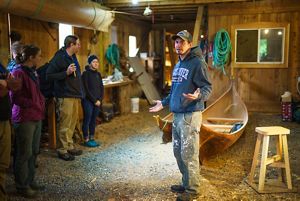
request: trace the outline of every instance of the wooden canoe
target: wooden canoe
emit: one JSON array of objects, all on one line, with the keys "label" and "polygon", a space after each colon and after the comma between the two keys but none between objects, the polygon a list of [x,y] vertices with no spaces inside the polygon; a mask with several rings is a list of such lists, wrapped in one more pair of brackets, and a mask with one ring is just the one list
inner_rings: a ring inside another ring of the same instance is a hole
[{"label": "wooden canoe", "polygon": [[[213,156],[224,151],[239,139],[243,132],[248,121],[248,114],[247,109],[244,103],[238,94],[236,89],[232,81],[228,90],[222,95],[214,102],[203,111],[202,116],[202,122],[200,134],[200,154],[199,156],[201,164]],[[172,140],[172,121],[173,117],[172,112],[163,118],[160,118],[159,115],[155,116],[158,126],[162,130],[163,134],[162,139],[164,143],[171,142]]]}]

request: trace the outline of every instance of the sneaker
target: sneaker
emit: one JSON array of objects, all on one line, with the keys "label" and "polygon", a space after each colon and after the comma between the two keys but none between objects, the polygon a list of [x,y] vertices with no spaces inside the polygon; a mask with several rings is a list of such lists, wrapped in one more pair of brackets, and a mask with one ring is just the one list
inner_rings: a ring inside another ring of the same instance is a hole
[{"label": "sneaker", "polygon": [[185,192],[185,188],[181,185],[172,185],[171,187],[171,191],[175,193],[184,193]]},{"label": "sneaker", "polygon": [[67,150],[68,153],[73,156],[78,156],[82,154],[83,153],[82,150],[76,149],[70,149],[72,150]]},{"label": "sneaker", "polygon": [[38,191],[42,191],[45,190],[45,186],[37,184],[36,182],[32,182],[34,183],[30,184],[31,189]]},{"label": "sneaker", "polygon": [[93,147],[97,147],[101,145],[98,143],[93,139],[91,139],[90,142],[92,143]]},{"label": "sneaker", "polygon": [[30,188],[27,188],[23,189],[17,189],[17,193],[21,196],[29,199],[33,199],[37,197],[38,196],[38,192]]},{"label": "sneaker", "polygon": [[58,151],[58,157],[63,160],[68,161],[72,161],[76,158],[74,156],[68,153],[59,153]]},{"label": "sneaker", "polygon": [[89,147],[95,147],[95,144],[91,141],[86,141],[88,142],[84,142],[84,146]]},{"label": "sneaker", "polygon": [[198,201],[196,200],[200,197],[199,196],[198,194],[193,194],[185,192],[183,193],[178,195],[176,199],[176,201]]}]

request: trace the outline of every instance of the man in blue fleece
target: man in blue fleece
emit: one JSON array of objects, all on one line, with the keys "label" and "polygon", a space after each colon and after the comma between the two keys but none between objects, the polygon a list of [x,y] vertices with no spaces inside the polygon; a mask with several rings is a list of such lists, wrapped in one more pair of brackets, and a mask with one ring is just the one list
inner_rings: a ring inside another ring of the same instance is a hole
[{"label": "man in blue fleece", "polygon": [[156,99],[156,105],[149,109],[150,112],[157,112],[169,105],[170,111],[174,113],[172,130],[173,146],[173,151],[180,171],[182,175],[182,183],[179,185],[172,185],[171,188],[172,192],[180,193],[176,200],[178,201],[193,200],[199,198],[200,176],[199,151],[199,134],[202,117],[201,111],[204,109],[204,103],[208,98],[212,89],[211,84],[208,78],[207,66],[201,54],[201,51],[199,47],[192,47],[192,36],[188,31],[184,30],[171,37],[175,42],[175,46],[176,52],[179,56],[179,62],[175,65],[172,76],[172,84],[170,94],[161,101]]}]

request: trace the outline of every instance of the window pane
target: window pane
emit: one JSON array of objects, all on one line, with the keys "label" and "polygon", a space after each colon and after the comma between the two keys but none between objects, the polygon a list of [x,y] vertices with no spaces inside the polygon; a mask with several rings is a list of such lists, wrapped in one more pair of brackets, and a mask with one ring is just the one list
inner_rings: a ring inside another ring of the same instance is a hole
[{"label": "window pane", "polygon": [[257,58],[258,34],[258,30],[237,30],[236,53],[236,62],[257,62]]},{"label": "window pane", "polygon": [[66,36],[74,34],[73,33],[73,29],[72,25],[65,24],[61,24],[60,22],[59,27],[59,48],[63,47],[64,45],[64,40]]},{"label": "window pane", "polygon": [[134,36],[129,36],[129,57],[135,57],[137,53],[138,50],[137,49],[136,37]]},{"label": "window pane", "polygon": [[260,32],[260,41],[259,54],[259,58],[260,62],[283,62],[283,40],[284,30],[282,29],[261,29]]}]

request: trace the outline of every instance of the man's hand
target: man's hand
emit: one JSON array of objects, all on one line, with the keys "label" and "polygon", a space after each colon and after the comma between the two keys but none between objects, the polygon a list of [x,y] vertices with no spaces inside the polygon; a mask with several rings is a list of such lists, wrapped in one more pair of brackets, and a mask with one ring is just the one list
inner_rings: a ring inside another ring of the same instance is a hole
[{"label": "man's hand", "polygon": [[76,67],[74,63],[73,63],[69,65],[66,72],[67,72],[67,75],[70,75],[76,71]]},{"label": "man's hand", "polygon": [[149,112],[157,112],[163,109],[163,106],[160,100],[156,100],[153,102],[156,102],[156,105],[150,108],[149,107]]},{"label": "man's hand", "polygon": [[95,104],[98,108],[101,104],[101,101],[97,100],[95,103]]},{"label": "man's hand", "polygon": [[6,80],[0,80],[0,83],[1,87],[6,88],[7,87],[7,83]]},{"label": "man's hand", "polygon": [[201,95],[200,88],[197,88],[194,93],[190,94],[192,93],[185,94],[184,92],[183,95],[186,99],[187,99],[192,101],[198,99]]}]

